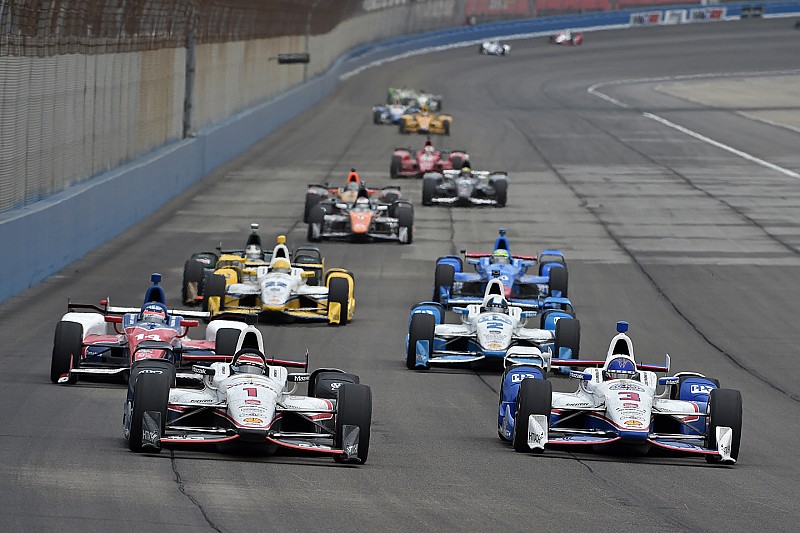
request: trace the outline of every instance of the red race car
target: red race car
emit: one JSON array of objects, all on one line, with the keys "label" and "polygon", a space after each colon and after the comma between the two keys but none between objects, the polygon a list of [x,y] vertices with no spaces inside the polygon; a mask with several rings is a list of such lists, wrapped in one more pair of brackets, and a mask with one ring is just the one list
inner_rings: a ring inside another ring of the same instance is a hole
[{"label": "red race car", "polygon": [[569,30],[563,30],[554,35],[549,36],[548,40],[550,44],[569,45],[581,45],[583,40],[583,33],[573,33]]},{"label": "red race car", "polygon": [[412,177],[421,178],[426,172],[440,172],[451,169],[460,170],[464,164],[469,162],[469,157],[466,152],[459,150],[445,151],[436,149],[433,145],[430,138],[428,138],[423,149],[413,152],[408,148],[396,148],[391,159],[390,172],[391,178],[406,177]]}]

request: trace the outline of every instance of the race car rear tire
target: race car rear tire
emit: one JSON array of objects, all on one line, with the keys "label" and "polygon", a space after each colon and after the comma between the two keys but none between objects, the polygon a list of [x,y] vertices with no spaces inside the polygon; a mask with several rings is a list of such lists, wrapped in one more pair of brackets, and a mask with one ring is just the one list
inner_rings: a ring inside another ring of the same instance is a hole
[{"label": "race car rear tire", "polygon": [[312,193],[307,193],[305,197],[304,213],[303,222],[308,224],[310,214],[312,209],[320,202],[321,198],[320,194]]},{"label": "race car rear tire", "polygon": [[435,178],[429,178],[425,177],[427,178],[423,178],[422,191],[422,206],[428,206],[433,205],[433,200],[436,191],[437,181]]},{"label": "race car rear tire", "polygon": [[310,242],[317,242],[321,241],[322,227],[324,223],[324,219],[326,212],[322,206],[317,205],[310,211],[308,221],[307,240]]},{"label": "race car rear tire", "polygon": [[[369,449],[372,412],[372,396],[370,387],[362,384],[344,383],[338,388],[336,407],[334,446],[341,449],[343,444],[343,432],[345,424],[359,427],[359,439],[356,463],[365,464],[367,460]],[[338,462],[345,462],[344,457],[338,455],[333,458]]]},{"label": "race car rear tire", "polygon": [[205,269],[204,265],[193,259],[189,259],[184,263],[182,290],[182,300],[185,305],[196,305],[198,302],[197,296],[202,295],[202,287],[205,274]]},{"label": "race car rear tire", "polygon": [[[61,376],[68,373],[71,369],[78,367],[82,349],[83,335],[83,328],[81,324],[74,322],[61,321],[57,325],[55,333],[51,364],[51,381],[56,384]],[[73,374],[68,379],[65,384],[75,384],[78,379],[77,375]]]},{"label": "race car rear tire", "polygon": [[503,207],[506,205],[507,201],[508,181],[504,179],[500,179],[493,182],[493,184],[495,191],[496,207]]},{"label": "race car rear tire", "polygon": [[156,411],[160,413],[161,435],[163,436],[165,430],[170,389],[172,384],[173,373],[162,371],[162,373],[139,373],[134,377],[135,381],[133,393],[133,403],[130,414],[131,418],[128,440],[129,449],[134,452],[141,452],[145,451],[157,453],[161,450],[143,449],[143,419],[145,412]]},{"label": "race car rear tire", "polygon": [[[709,418],[706,439],[706,447],[715,450],[717,446],[716,437],[716,427],[730,427],[733,431],[733,436],[731,450],[731,457],[736,460],[739,454],[742,423],[742,401],[741,394],[738,390],[730,389],[713,389],[709,395]],[[712,463],[720,462],[720,457],[706,456],[707,462]]]},{"label": "race car rear tire", "polygon": [[[436,321],[433,315],[426,313],[414,313],[411,318],[409,329],[409,337],[407,349],[406,365],[408,369],[413,370],[417,369],[416,362],[416,345],[417,341],[428,341],[431,350],[433,346]],[[419,368],[426,370],[430,367],[428,365]]]},{"label": "race car rear tire", "polygon": [[543,379],[527,378],[520,383],[517,399],[517,408],[512,439],[512,446],[516,452],[543,453],[541,449],[531,450],[527,443],[529,415],[545,415],[549,421],[552,403],[552,386],[551,382]]},{"label": "race car rear tire", "polygon": [[313,375],[313,381],[309,381],[308,388],[308,396],[318,398],[335,400],[337,397],[337,391],[344,383],[360,384],[360,379],[358,375],[342,372],[323,371]]},{"label": "race car rear tire", "polygon": [[400,172],[402,157],[398,155],[393,155],[391,160],[390,167],[390,178],[396,178],[400,176]]},{"label": "race car rear tire", "polygon": [[408,133],[405,120],[401,119],[399,123],[399,133],[403,134]]},{"label": "race car rear tire", "polygon": [[568,298],[568,272],[566,268],[559,267],[555,266],[549,270],[549,281],[548,283],[550,296],[552,296],[555,291],[561,291],[561,297]]},{"label": "race car rear tire", "polygon": [[444,134],[448,136],[450,135],[450,127],[451,125],[449,120],[444,120],[442,124],[443,126]]},{"label": "race car rear tire", "polygon": [[236,352],[241,331],[233,328],[221,328],[216,331],[214,351],[216,355],[224,355],[233,356]]},{"label": "race car rear tire", "polygon": [[400,241],[400,244],[411,244],[413,240],[413,226],[414,216],[413,207],[409,204],[401,204],[396,207],[395,212],[398,222],[399,228],[406,228],[406,239]]},{"label": "race car rear tire", "polygon": [[216,296],[220,297],[219,311],[224,310],[226,289],[226,278],[222,275],[212,274],[206,277],[204,284],[205,287],[203,301],[203,311],[209,311],[209,299]]},{"label": "race car rear tire", "polygon": [[340,305],[340,317],[338,323],[329,323],[332,325],[345,325],[348,323],[350,286],[350,280],[342,277],[335,277],[328,280],[328,304],[337,303]]},{"label": "race car rear tire", "polygon": [[455,273],[455,268],[453,265],[445,263],[440,263],[436,265],[433,295],[432,301],[439,303],[442,303],[440,293],[441,295],[440,287],[447,287],[452,289]]},{"label": "race car rear tire", "polygon": [[373,123],[376,124],[381,124],[382,122],[381,112],[379,111],[374,111],[373,114]]},{"label": "race car rear tire", "polygon": [[578,319],[562,318],[555,323],[554,358],[559,358],[560,348],[570,348],[572,351],[572,357],[578,359],[580,352],[580,332],[581,334],[580,322]]}]

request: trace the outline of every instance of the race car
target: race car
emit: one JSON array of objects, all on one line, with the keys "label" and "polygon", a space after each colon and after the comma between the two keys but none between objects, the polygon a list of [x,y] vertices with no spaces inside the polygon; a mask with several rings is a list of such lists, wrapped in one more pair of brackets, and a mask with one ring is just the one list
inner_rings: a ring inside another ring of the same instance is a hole
[{"label": "race car", "polygon": [[400,186],[388,186],[377,189],[365,187],[355,169],[351,168],[344,186],[340,187],[333,187],[329,184],[309,184],[305,198],[303,223],[307,223],[312,208],[322,201],[327,200],[351,204],[355,202],[361,190],[364,189],[369,198],[374,199],[380,202],[390,204],[400,199]]},{"label": "race car", "polygon": [[420,107],[426,104],[432,112],[442,111],[442,96],[433,94],[423,90],[418,91],[408,88],[388,88],[386,102],[388,105],[399,103],[407,106]]},{"label": "race car", "polygon": [[461,316],[461,324],[445,324],[445,311],[441,304],[433,302],[422,302],[412,309],[406,347],[406,364],[409,369],[427,370],[433,364],[446,364],[468,363],[489,359],[501,360],[510,356],[517,357],[540,353],[545,350],[566,360],[578,357],[580,342],[580,323],[574,316],[571,308],[559,306],[560,302],[547,302],[549,320],[545,321],[546,329],[526,328],[528,319],[537,317],[536,311],[524,311],[521,307],[508,305],[501,280],[493,279],[487,285],[485,297],[480,304],[470,304],[465,307],[456,307],[452,310]]},{"label": "race car", "polygon": [[569,29],[558,32],[554,35],[549,36],[548,39],[549,43],[553,44],[564,45],[581,45],[583,40],[583,33],[572,33]]},{"label": "race car", "polygon": [[151,277],[152,285],[147,289],[142,307],[111,307],[107,298],[99,305],[68,302],[68,311],[57,324],[51,362],[51,382],[62,384],[75,384],[81,376],[126,376],[132,364],[139,360],[153,358],[169,358],[179,367],[204,362],[229,360],[234,353],[231,344],[232,335],[238,336],[240,331],[247,328],[242,324],[220,321],[207,328],[205,340],[192,340],[187,337],[189,328],[200,325],[198,319],[207,317],[207,313],[167,308],[164,290],[160,285],[161,275],[154,272]]},{"label": "race car", "polygon": [[450,135],[452,116],[431,111],[429,105],[422,105],[420,109],[414,109],[402,115],[399,124],[399,132],[404,134],[409,133],[417,133],[429,135],[434,134]]},{"label": "race car", "polygon": [[479,53],[485,55],[493,55],[504,56],[510,54],[511,46],[496,40],[491,41],[486,41],[482,43],[479,47]]},{"label": "race car", "polygon": [[401,103],[397,103],[382,105],[376,105],[372,107],[373,124],[397,124],[400,122],[402,115],[408,113],[410,109],[413,109],[419,107],[415,100],[411,100],[411,102],[406,104]]},{"label": "race car", "polygon": [[[256,316],[264,320],[284,318],[314,321],[326,321],[331,325],[346,325],[352,318],[355,310],[354,281],[351,273],[341,268],[324,269],[324,261],[319,254],[313,258],[305,256],[315,264],[292,264],[285,236],[280,235],[270,255],[270,261],[243,261],[240,257],[231,256],[229,261],[225,262],[226,256],[221,257],[216,271],[205,283],[204,307],[208,310],[211,319],[220,318],[230,318],[243,319],[248,316]],[[309,279],[320,280],[322,284],[308,285]],[[309,247],[301,250],[305,255],[317,249]],[[301,259],[300,251],[296,253],[295,260]]]},{"label": "race car", "polygon": [[[542,357],[538,360],[516,361],[510,364],[503,375],[498,418],[498,433],[502,440],[511,441],[515,451],[541,453],[548,448],[615,450],[644,455],[653,449],[662,449],[672,453],[704,456],[708,462],[734,463],[739,455],[742,421],[742,402],[740,391],[720,388],[718,380],[693,372],[683,372],[667,377],[658,378],[656,372],[669,372],[669,355],[664,366],[639,363],[635,358],[632,340],[627,336],[628,322],[617,322],[617,336],[612,338],[605,359],[596,361],[580,360],[563,361]],[[577,392],[554,392],[550,381],[545,378],[548,365],[565,365],[588,367],[586,371],[571,371],[569,376],[579,381]],[[664,386],[662,393],[657,391],[658,386]]]},{"label": "race car", "polygon": [[367,187],[362,184],[355,201],[351,203],[329,200],[320,202],[310,211],[307,235],[308,241],[317,242],[326,239],[377,240],[395,240],[402,244],[411,244],[413,239],[413,230],[414,216],[413,205],[407,200],[401,198],[390,203],[371,199]]},{"label": "race car", "polygon": [[[273,249],[263,249],[261,236],[258,234],[259,224],[251,223],[251,231],[244,248],[223,250],[221,245],[217,247],[215,252],[208,251],[195,253],[184,263],[182,293],[183,305],[198,305],[202,303],[207,312],[207,300],[205,299],[206,283],[216,271],[232,266],[241,268],[246,264],[252,265],[267,264],[272,259]],[[318,285],[323,282],[324,260],[318,248],[311,246],[299,246],[287,256],[293,265],[316,274],[305,281],[307,285]]]},{"label": "race car", "polygon": [[415,153],[409,148],[396,148],[392,156],[390,166],[390,178],[407,177],[421,178],[426,172],[440,172],[453,169],[460,170],[462,166],[469,163],[469,157],[467,153],[461,150],[453,150],[447,151],[439,150],[434,147],[429,136],[423,148]]},{"label": "race car", "polygon": [[444,170],[440,172],[430,172],[423,175],[422,194],[422,205],[427,206],[438,204],[443,205],[462,206],[485,205],[500,207],[506,206],[509,180],[506,172],[472,171],[469,166],[465,165],[459,170]]},{"label": "race car", "polygon": [[[545,297],[568,298],[568,272],[565,258],[561,250],[543,250],[538,257],[534,255],[512,255],[505,228],[500,228],[492,253],[477,253],[461,250],[467,263],[474,266],[475,272],[465,272],[462,257],[454,255],[437,258],[434,277],[433,301],[440,303],[446,308],[456,305],[461,306],[482,302],[487,285],[491,279],[499,279],[503,285],[504,295],[510,304],[527,309],[539,310]],[[527,274],[530,268],[537,268],[535,275]]]},{"label": "race car", "polygon": [[[335,369],[320,369],[308,374],[307,363],[268,359],[263,352],[261,336],[256,340],[261,348],[239,344],[240,348],[229,362],[215,362],[206,367],[192,367],[198,380],[192,387],[176,388],[175,367],[167,360],[147,360],[138,362],[133,366],[123,417],[123,434],[132,452],[159,452],[166,446],[214,445],[222,451],[237,449],[252,450],[258,453],[273,453],[280,449],[311,454],[332,456],[336,462],[365,463],[368,457],[372,411],[371,388],[359,383],[358,376]],[[308,382],[308,395],[297,395],[298,383]],[[301,367],[303,372],[288,372],[290,367]]]}]

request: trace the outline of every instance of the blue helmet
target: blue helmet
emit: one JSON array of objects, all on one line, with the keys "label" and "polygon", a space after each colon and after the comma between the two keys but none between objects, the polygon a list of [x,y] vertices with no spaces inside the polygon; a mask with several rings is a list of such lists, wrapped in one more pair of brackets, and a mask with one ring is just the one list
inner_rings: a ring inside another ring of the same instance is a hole
[{"label": "blue helmet", "polygon": [[606,380],[613,379],[636,379],[638,375],[635,362],[629,357],[616,357],[609,362],[603,374]]},{"label": "blue helmet", "polygon": [[486,310],[490,312],[500,313],[504,314],[508,314],[508,305],[505,299],[501,296],[495,296],[487,301],[486,306]]}]

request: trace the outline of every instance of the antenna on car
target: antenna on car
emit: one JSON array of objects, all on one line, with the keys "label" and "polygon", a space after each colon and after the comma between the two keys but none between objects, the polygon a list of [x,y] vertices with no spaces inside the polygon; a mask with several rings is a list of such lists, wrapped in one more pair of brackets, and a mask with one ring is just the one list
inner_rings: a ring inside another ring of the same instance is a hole
[{"label": "antenna on car", "polygon": [[310,350],[306,349],[305,354],[305,361],[304,372],[308,373],[309,359],[309,351]]}]

